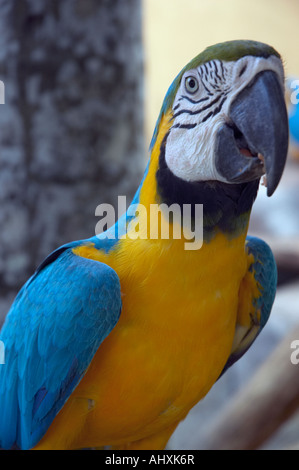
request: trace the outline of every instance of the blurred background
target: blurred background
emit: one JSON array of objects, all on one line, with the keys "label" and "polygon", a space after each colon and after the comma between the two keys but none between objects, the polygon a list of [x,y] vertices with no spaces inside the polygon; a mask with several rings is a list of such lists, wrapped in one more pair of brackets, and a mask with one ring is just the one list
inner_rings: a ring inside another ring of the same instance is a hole
[{"label": "blurred background", "polygon": [[233,39],[253,39],[268,43],[275,47],[283,57],[288,80],[286,97],[291,123],[290,150],[286,170],[275,194],[269,200],[261,187],[251,218],[250,233],[260,236],[272,246],[278,264],[279,284],[275,305],[268,325],[245,357],[223,376],[204,400],[194,408],[176,430],[168,445],[172,449],[235,448],[297,448],[299,443],[299,422],[297,409],[299,404],[299,365],[290,364],[291,341],[299,338],[298,324],[299,284],[299,118],[297,107],[291,103],[292,83],[299,75],[298,32],[299,4],[297,0],[116,0],[112,4],[107,0],[21,0],[0,0],[0,79],[5,83],[5,104],[0,107],[0,321],[4,318],[17,291],[47,254],[67,241],[93,236],[96,222],[95,207],[102,202],[115,204],[118,195],[126,195],[129,201],[138,186],[148,157],[147,150],[164,95],[172,80],[187,62],[209,45]]}]

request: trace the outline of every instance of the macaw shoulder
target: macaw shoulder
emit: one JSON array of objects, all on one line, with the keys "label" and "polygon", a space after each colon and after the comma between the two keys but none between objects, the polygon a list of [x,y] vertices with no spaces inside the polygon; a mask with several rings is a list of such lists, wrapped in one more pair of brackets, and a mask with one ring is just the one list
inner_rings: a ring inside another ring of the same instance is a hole
[{"label": "macaw shoulder", "polygon": [[264,326],[269,316],[275,297],[277,285],[277,268],[275,259],[272,251],[269,245],[264,241],[256,237],[248,236],[246,240],[246,247],[250,262],[249,267],[249,271],[254,278],[258,291],[254,297],[253,302],[256,308],[261,309],[261,320],[262,326]]},{"label": "macaw shoulder", "polygon": [[0,334],[0,338],[5,346],[5,364],[0,367],[0,447],[9,448],[15,445],[23,449],[31,448],[41,439],[55,417],[85,373],[94,355],[104,339],[112,330],[118,321],[121,310],[121,299],[119,278],[111,267],[93,260],[76,256],[72,251],[73,247],[65,246],[51,253],[19,292],[6,318]]},{"label": "macaw shoulder", "polygon": [[221,375],[230,367],[243,356],[259,335],[267,322],[270,316],[276,293],[277,279],[277,269],[275,259],[271,250],[267,243],[260,239],[255,237],[247,236],[245,245],[247,254],[247,271],[240,284],[238,299],[238,311],[234,338],[231,353]]}]

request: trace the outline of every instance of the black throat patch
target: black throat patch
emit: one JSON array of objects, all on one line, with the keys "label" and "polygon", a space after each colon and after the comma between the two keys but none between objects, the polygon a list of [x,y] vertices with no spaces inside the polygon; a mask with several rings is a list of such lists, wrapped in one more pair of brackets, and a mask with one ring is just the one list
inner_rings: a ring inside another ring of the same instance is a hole
[{"label": "black throat patch", "polygon": [[210,240],[218,230],[227,234],[232,237],[237,236],[246,229],[251,209],[258,192],[259,180],[240,184],[229,184],[217,181],[197,182],[188,182],[174,175],[168,167],[165,160],[165,149],[168,133],[163,139],[160,150],[159,165],[156,175],[159,203],[165,203],[169,205],[176,203],[183,207],[183,204],[190,204],[192,217],[194,218],[195,210],[195,204],[203,204],[203,220],[204,236],[205,240]]}]

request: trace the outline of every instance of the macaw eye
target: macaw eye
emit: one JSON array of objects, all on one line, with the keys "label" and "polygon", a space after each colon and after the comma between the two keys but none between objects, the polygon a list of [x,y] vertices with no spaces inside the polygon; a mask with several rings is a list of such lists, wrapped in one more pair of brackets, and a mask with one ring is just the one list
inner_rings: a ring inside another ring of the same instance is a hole
[{"label": "macaw eye", "polygon": [[190,76],[185,79],[185,85],[186,91],[192,94],[193,94],[198,90],[199,86],[197,79],[192,76]]}]

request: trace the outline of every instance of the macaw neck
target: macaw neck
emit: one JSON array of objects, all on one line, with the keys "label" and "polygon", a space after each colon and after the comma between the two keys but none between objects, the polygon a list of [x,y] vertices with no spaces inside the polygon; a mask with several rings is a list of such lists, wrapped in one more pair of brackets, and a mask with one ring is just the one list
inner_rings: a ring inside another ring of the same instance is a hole
[{"label": "macaw neck", "polygon": [[259,180],[241,184],[229,184],[218,181],[196,182],[185,181],[172,173],[165,161],[165,148],[169,131],[169,119],[165,118],[162,122],[158,136],[152,150],[149,162],[142,182],[134,200],[148,207],[152,204],[165,204],[169,207],[174,204],[179,205],[182,211],[184,205],[190,205],[191,217],[195,218],[196,205],[203,204],[203,230],[204,238],[207,242],[219,231],[226,234],[231,238],[247,231],[251,209],[257,194],[259,185]]},{"label": "macaw neck", "polygon": [[156,174],[157,186],[157,192],[160,201],[170,205],[177,202],[182,208],[185,203],[191,205],[191,212],[194,216],[195,210],[195,206],[199,204],[203,204],[203,223],[204,235],[206,239],[210,238],[211,234],[216,233],[218,230],[231,236],[237,236],[242,232],[247,229],[252,206],[257,195],[259,184],[259,180],[241,184],[229,184],[218,181],[196,182],[192,182],[186,181],[174,175],[168,167],[165,160],[165,140],[161,146],[159,160],[159,167]]},{"label": "macaw neck", "polygon": [[[151,149],[151,154],[143,178],[132,202],[126,213],[117,222],[114,226],[100,236],[98,243],[95,237],[92,241],[105,250],[110,250],[128,231],[135,236],[135,230],[144,239],[151,237],[151,228],[152,221],[150,217],[153,206],[160,208],[162,204],[169,208],[175,203],[180,209],[182,215],[185,205],[189,205],[192,220],[190,228],[194,229],[196,224],[197,205],[203,205],[203,238],[206,243],[212,240],[217,233],[222,233],[231,239],[247,233],[251,208],[256,197],[259,184],[258,180],[242,184],[227,184],[219,181],[193,182],[186,181],[175,176],[168,167],[165,160],[165,147],[171,123],[171,115],[163,115],[159,124],[156,138]],[[169,218],[169,224],[173,223],[173,219]],[[155,218],[156,228],[159,222]],[[182,231],[184,222],[182,217]]]}]

